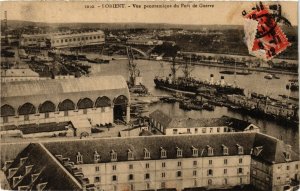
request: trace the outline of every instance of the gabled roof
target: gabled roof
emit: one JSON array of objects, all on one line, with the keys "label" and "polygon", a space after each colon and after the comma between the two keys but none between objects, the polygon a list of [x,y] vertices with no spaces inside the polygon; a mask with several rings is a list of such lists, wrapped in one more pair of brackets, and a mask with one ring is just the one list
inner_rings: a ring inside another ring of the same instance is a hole
[{"label": "gabled roof", "polygon": [[150,114],[149,117],[154,119],[158,122],[164,126],[164,128],[183,128],[204,127],[219,127],[224,126],[231,127],[237,130],[238,131],[242,131],[250,125],[251,123],[249,122],[226,116],[222,116],[221,118],[201,118],[197,119],[189,118],[170,117],[160,110],[156,110]]},{"label": "gabled roof", "polygon": [[[208,157],[207,148],[208,145],[213,148],[214,156],[223,156],[223,149],[222,145],[226,145],[228,148],[228,155],[238,155],[238,145],[243,146],[244,155],[251,155],[251,154],[256,146],[263,146],[263,149],[259,156],[252,156],[258,160],[268,163],[279,163],[284,162],[283,153],[287,150],[281,146],[283,142],[270,136],[258,133],[241,133],[237,132],[235,133],[200,135],[188,135],[156,136],[136,137],[99,139],[91,140],[85,140],[69,141],[48,143],[44,143],[45,147],[54,155],[62,155],[71,159],[71,161],[76,162],[76,155],[79,151],[83,157],[83,163],[87,164],[94,163],[93,152],[96,151],[101,155],[101,162],[111,162],[111,157],[110,153],[113,149],[118,155],[118,161],[127,161],[127,152],[129,148],[133,152],[135,160],[144,160],[144,149],[147,149],[151,154],[151,159],[160,159],[160,148],[164,148],[167,152],[167,159],[176,159],[176,147],[183,149],[183,158],[193,157],[192,148],[194,147],[199,150],[199,157]],[[292,161],[300,159],[293,151],[291,158]]]},{"label": "gabled roof", "polygon": [[229,149],[229,155],[238,155],[237,143],[244,147],[244,153],[249,155],[251,150],[251,145],[253,145],[255,134],[253,133],[227,133],[229,134],[207,135],[193,135],[185,136],[187,135],[173,136],[152,136],[140,137],[118,138],[101,139],[93,140],[89,140],[48,143],[44,143],[45,147],[54,155],[62,155],[71,159],[71,161],[76,162],[76,155],[79,151],[83,156],[83,163],[94,163],[92,152],[97,151],[101,156],[101,162],[111,162],[111,157],[110,153],[113,149],[118,155],[118,161],[127,161],[127,152],[129,148],[134,154],[135,160],[144,160],[144,154],[143,150],[146,148],[151,154],[151,159],[160,159],[160,147],[164,148],[167,152],[167,158],[172,159],[177,158],[176,147],[183,149],[183,157],[192,157],[192,146],[199,149],[199,156],[208,156],[207,149],[207,145],[210,145],[214,150],[214,156],[223,156],[222,144],[226,144]]},{"label": "gabled roof", "polygon": [[[287,145],[282,141],[268,135],[257,133],[254,141],[253,148],[252,157],[258,160],[269,163],[282,163],[286,162],[285,155],[283,154],[289,150],[288,145]],[[290,150],[291,158],[292,161],[299,160],[299,154],[292,150]],[[255,154],[254,149],[258,149],[258,147],[260,151],[257,157]]]},{"label": "gabled roof", "polygon": [[129,90],[127,84],[125,80],[122,76],[95,76],[91,77],[85,77],[69,79],[56,79],[32,81],[17,81],[1,83],[1,104],[3,105],[7,104],[15,108],[15,110],[21,105],[27,102],[31,103],[37,107],[44,102],[48,100],[52,102],[57,105],[66,99],[70,99],[72,101],[76,104],[80,99],[84,98],[88,98],[95,102],[98,97],[107,96],[112,102],[117,96],[123,95],[129,99]]},{"label": "gabled roof", "polygon": [[[73,181],[73,179],[60,167],[40,144],[35,143],[28,146],[21,152],[18,155],[9,168],[5,173],[8,177],[8,172],[10,168],[19,168],[13,177],[24,176],[17,185],[13,185],[13,178],[8,179],[10,185],[13,190],[18,190],[18,186],[30,186],[33,190],[37,190],[36,189],[37,184],[47,182],[45,190],[81,190],[77,183]],[[32,170],[27,174],[25,174],[25,167],[33,164]],[[39,174],[34,182],[31,181],[31,174]],[[26,157],[27,157],[23,165],[20,166],[20,159]]]},{"label": "gabled roof", "polygon": [[154,119],[159,122],[159,123],[165,127],[169,126],[169,125],[172,120],[172,118],[160,110],[156,110],[150,114],[149,117],[150,118]]},{"label": "gabled roof", "polygon": [[2,83],[1,86],[2,86],[1,95],[3,97],[30,96],[43,95],[47,95],[73,93],[80,93],[98,91],[114,90],[127,89],[127,85],[125,79],[121,76],[95,76],[91,77],[86,77],[70,79],[47,80],[29,81],[18,81]]}]

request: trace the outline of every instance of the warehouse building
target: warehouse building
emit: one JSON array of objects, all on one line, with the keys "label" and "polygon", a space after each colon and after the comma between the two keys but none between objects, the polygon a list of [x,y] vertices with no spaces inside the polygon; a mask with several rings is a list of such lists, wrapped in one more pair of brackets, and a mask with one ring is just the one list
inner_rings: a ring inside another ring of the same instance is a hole
[{"label": "warehouse building", "polygon": [[37,46],[38,47],[61,48],[78,47],[84,46],[97,45],[99,45],[104,44],[105,40],[105,36],[104,32],[100,30],[95,30],[97,31],[86,31],[84,32],[72,31],[56,33],[31,34],[24,34],[21,36],[20,45],[23,47]]},{"label": "warehouse building", "polygon": [[87,77],[71,79],[48,80],[32,81],[18,81],[2,83],[1,108],[1,114],[0,127],[15,125],[15,126],[31,124],[36,124],[71,121],[74,125],[86,122],[92,125],[112,123],[117,119],[127,122],[130,120],[129,98],[129,91],[125,79],[121,76],[99,76],[95,77]]}]

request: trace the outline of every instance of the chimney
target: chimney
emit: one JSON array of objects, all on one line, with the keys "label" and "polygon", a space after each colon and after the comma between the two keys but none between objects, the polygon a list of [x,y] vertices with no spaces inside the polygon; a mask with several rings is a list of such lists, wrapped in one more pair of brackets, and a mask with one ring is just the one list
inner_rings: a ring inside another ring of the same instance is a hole
[{"label": "chimney", "polygon": [[224,76],[221,76],[221,80],[220,85],[222,86],[226,85],[225,84]]},{"label": "chimney", "polygon": [[209,83],[212,84],[214,83],[214,75],[212,74],[210,74],[210,79]]}]

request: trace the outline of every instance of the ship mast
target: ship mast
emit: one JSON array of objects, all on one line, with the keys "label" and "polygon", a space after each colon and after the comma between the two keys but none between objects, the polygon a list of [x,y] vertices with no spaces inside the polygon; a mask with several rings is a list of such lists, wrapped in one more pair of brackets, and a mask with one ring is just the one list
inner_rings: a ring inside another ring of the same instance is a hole
[{"label": "ship mast", "polygon": [[171,69],[172,81],[173,83],[176,79],[176,69],[177,71],[176,66],[175,60],[176,56],[173,56],[172,60]]},{"label": "ship mast", "polygon": [[236,61],[234,61],[235,65],[234,72],[234,86],[236,87],[237,86],[236,81]]},{"label": "ship mast", "polygon": [[136,63],[134,63],[134,56],[132,50],[132,48],[130,47],[126,47],[127,55],[128,59],[129,63],[128,61],[129,73],[129,84],[132,86],[136,85],[135,84],[136,76],[139,76],[139,71],[136,67]]},{"label": "ship mast", "polygon": [[4,38],[5,42],[6,46],[9,42],[8,37],[8,33],[7,18],[7,11],[4,11],[4,21],[3,19],[4,27],[3,25],[4,31],[3,29],[5,40]]},{"label": "ship mast", "polygon": [[191,66],[191,54],[190,56],[189,63],[187,62],[186,61],[183,69],[184,78],[186,79],[190,78],[190,75],[192,70],[190,66]]}]

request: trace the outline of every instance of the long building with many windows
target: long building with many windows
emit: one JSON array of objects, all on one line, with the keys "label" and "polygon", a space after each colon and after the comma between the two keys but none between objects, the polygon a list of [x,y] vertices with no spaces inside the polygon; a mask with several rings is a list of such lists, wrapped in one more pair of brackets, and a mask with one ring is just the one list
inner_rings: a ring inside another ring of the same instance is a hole
[{"label": "long building with many windows", "polygon": [[95,30],[97,31],[86,31],[84,32],[72,31],[56,33],[31,34],[24,34],[21,36],[20,45],[23,47],[33,46],[42,47],[57,48],[61,48],[78,47],[92,45],[97,45],[104,44],[105,40],[105,36],[104,32],[100,30]]},{"label": "long building with many windows", "polygon": [[198,119],[178,117],[173,117],[169,116],[160,110],[156,110],[149,115],[149,129],[157,131],[165,135],[189,134],[220,134],[230,132],[259,132],[259,127],[249,122],[225,116],[223,116],[220,118],[198,118]]},{"label": "long building with many windows", "polygon": [[[299,181],[299,155],[292,150],[290,146],[275,138],[264,134],[252,132],[246,133],[237,133],[198,135],[156,136],[123,138],[111,138],[54,142],[48,142],[28,145],[38,151],[30,154],[31,149],[24,149],[14,160],[5,162],[4,168],[8,181],[13,189],[17,189],[21,186],[25,188],[43,183],[47,188],[58,187],[53,184],[51,177],[64,176],[68,181],[63,187],[77,187],[77,190],[157,190],[166,189],[187,190],[191,188],[231,188],[237,185],[253,185],[256,189],[278,191],[293,181]],[[47,170],[47,162],[43,165],[33,160],[40,151],[43,158],[50,159],[57,170],[64,174],[45,174],[34,181],[24,177],[36,174],[43,173],[43,169]],[[20,181],[13,181],[15,179]]]}]

